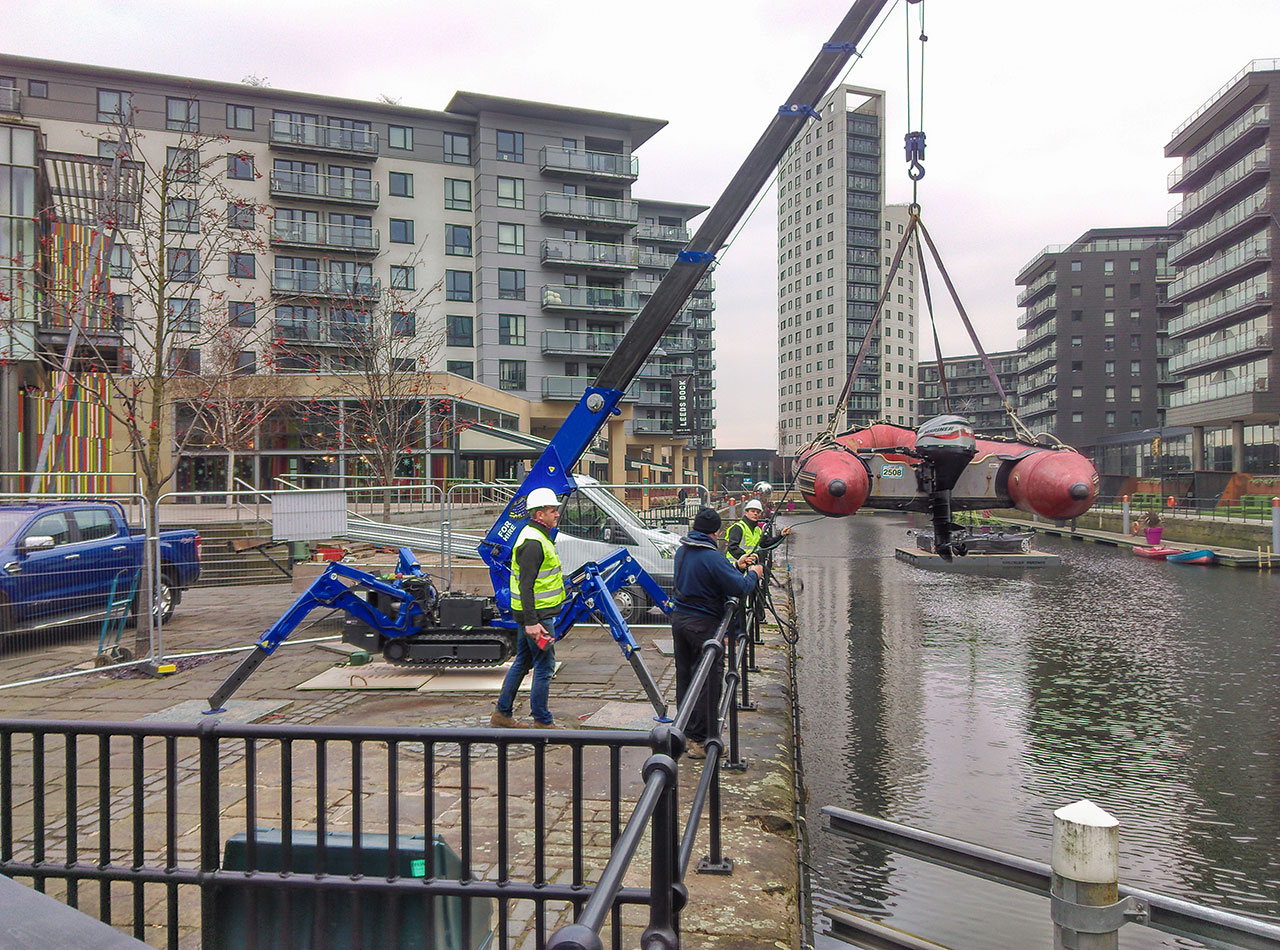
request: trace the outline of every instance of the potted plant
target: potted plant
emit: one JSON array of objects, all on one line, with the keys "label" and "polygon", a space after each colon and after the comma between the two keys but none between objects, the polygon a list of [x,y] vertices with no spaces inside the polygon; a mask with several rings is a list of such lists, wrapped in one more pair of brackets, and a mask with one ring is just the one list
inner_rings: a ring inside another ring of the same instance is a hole
[{"label": "potted plant", "polygon": [[1148,545],[1154,547],[1159,545],[1162,537],[1163,530],[1159,514],[1156,510],[1152,510],[1146,513],[1144,534]]}]

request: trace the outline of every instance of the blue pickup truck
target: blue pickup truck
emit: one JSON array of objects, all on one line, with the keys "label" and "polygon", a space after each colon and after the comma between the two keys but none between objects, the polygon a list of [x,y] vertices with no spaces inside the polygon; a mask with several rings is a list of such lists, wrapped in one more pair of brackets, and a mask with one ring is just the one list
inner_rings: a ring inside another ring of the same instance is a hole
[{"label": "blue pickup truck", "polygon": [[[114,502],[62,501],[0,505],[0,633],[95,621],[105,616],[110,604],[133,598],[132,614],[136,616],[142,601],[139,591],[145,538],[131,530],[122,505]],[[199,578],[200,537],[195,530],[173,530],[160,533],[160,579],[156,606],[164,620],[169,620],[183,593]]]}]

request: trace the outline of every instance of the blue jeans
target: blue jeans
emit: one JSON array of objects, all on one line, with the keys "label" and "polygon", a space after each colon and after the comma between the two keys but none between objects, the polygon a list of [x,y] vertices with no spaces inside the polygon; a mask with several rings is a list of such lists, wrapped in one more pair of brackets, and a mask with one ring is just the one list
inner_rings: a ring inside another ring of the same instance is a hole
[{"label": "blue jeans", "polygon": [[[517,691],[531,666],[533,670],[533,677],[530,701],[533,718],[538,722],[549,725],[553,720],[548,708],[549,688],[555,664],[554,641],[544,649],[538,649],[535,641],[521,627],[518,638],[516,655],[505,678],[497,704],[497,710],[504,715],[511,716]],[[542,620],[543,625],[554,638],[554,619]]]}]

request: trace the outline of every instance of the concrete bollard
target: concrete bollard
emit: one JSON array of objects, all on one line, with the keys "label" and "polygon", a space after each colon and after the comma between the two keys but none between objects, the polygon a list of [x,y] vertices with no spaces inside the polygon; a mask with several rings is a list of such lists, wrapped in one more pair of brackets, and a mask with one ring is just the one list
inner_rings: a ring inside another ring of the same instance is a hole
[{"label": "concrete bollard", "polygon": [[1114,817],[1090,801],[1082,800],[1055,810],[1052,843],[1051,913],[1054,923],[1054,950],[1118,950],[1118,927],[1108,932],[1098,932],[1096,921],[1091,920],[1089,908],[1110,908],[1118,903],[1119,839],[1119,823]]},{"label": "concrete bollard", "polygon": [[1130,535],[1131,531],[1130,512],[1130,498],[1127,494],[1122,497],[1122,532],[1126,537]]}]

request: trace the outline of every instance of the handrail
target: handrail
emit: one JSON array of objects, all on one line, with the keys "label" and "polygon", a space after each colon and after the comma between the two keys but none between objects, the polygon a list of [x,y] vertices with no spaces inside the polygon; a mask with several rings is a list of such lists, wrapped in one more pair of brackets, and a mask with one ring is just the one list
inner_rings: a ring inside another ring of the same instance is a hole
[{"label": "handrail", "polygon": [[[844,837],[873,842],[895,852],[909,855],[933,864],[1048,897],[1052,873],[1050,865],[890,821],[832,806],[824,806],[821,811],[829,818],[829,830]],[[1150,915],[1146,925],[1164,932],[1209,943],[1214,946],[1252,950],[1280,950],[1280,925],[1270,922],[1200,905],[1152,891],[1120,885],[1120,898],[1132,897],[1147,904]]]}]

